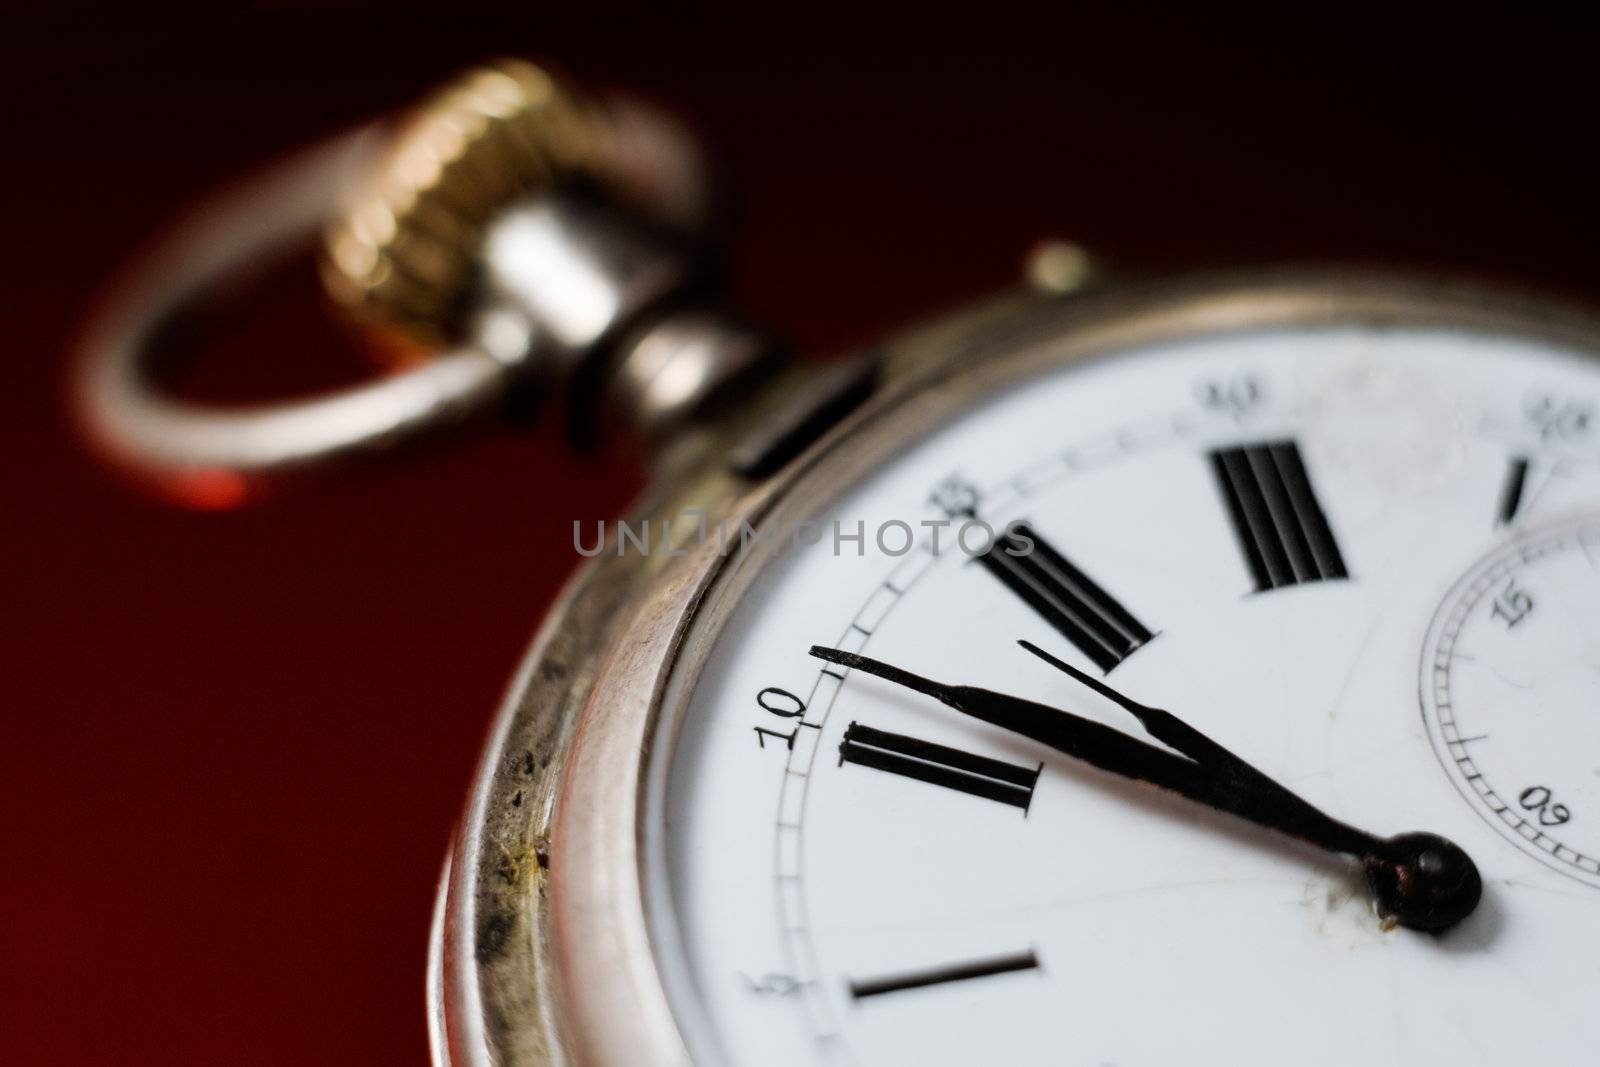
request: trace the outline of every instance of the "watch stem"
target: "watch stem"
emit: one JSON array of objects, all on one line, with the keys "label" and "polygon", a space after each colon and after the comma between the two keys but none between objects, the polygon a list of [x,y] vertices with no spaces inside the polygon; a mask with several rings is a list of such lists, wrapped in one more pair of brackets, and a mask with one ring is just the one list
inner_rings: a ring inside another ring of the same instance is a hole
[{"label": "watch stem", "polygon": [[1482,897],[1482,880],[1474,862],[1459,846],[1437,835],[1424,832],[1412,832],[1388,838],[1381,853],[1364,857],[1366,876],[1381,915],[1411,929],[1439,932],[1453,926],[1472,913]]}]

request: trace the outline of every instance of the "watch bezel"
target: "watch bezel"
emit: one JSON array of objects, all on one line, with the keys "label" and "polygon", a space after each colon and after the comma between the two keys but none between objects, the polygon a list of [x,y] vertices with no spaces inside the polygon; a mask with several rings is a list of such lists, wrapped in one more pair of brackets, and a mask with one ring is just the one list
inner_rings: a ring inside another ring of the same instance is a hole
[{"label": "watch bezel", "polygon": [[[642,819],[670,754],[683,706],[715,637],[771,551],[720,554],[714,541],[672,557],[608,556],[595,560],[571,583],[530,649],[499,715],[442,888],[430,970],[430,1031],[439,1063],[577,1062],[587,1064],[689,1063],[688,1047],[665,990],[644,892],[649,863]],[[639,514],[665,516],[696,506],[729,528],[807,516],[906,445],[975,403],[1051,369],[1160,342],[1263,329],[1340,324],[1403,328],[1446,327],[1548,341],[1600,355],[1600,320],[1571,306],[1480,283],[1346,271],[1302,270],[1182,280],[1068,298],[1022,295],[998,300],[916,332],[885,348],[882,380],[874,396],[769,480],[747,485],[716,463],[727,442],[713,433],[653,486]],[[504,909],[521,907],[511,949],[486,953]],[[520,755],[549,765],[538,774],[518,775]]]}]

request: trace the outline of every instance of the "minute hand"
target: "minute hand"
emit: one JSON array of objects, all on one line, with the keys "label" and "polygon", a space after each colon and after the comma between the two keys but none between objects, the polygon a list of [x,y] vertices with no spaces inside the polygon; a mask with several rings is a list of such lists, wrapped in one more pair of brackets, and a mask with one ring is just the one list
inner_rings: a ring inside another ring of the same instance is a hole
[{"label": "minute hand", "polygon": [[1384,840],[1330,817],[1166,711],[1140,704],[1024,642],[1024,646],[1134,714],[1154,737],[1186,755],[1176,754],[1067,711],[977,687],[948,685],[855,653],[815,646],[811,655],[851,669],[857,669],[930,696],[960,712],[1020,734],[1108,772],[1148,783],[1330,851],[1359,857],[1382,915],[1414,929],[1443,930],[1470,914],[1481,895],[1481,880],[1471,858],[1451,842],[1430,833],[1408,833]]},{"label": "minute hand", "polygon": [[1135,704],[1051,657],[1051,661],[1133,712],[1156,738],[1185,754],[1181,756],[1071,712],[978,687],[946,685],[864,656],[820,647],[811,649],[814,656],[871,674],[925,693],[960,712],[1027,737],[1109,773],[1149,783],[1205,805],[1300,838],[1330,851],[1362,856],[1378,849],[1381,840],[1329,817],[1264,776],[1169,713]]}]

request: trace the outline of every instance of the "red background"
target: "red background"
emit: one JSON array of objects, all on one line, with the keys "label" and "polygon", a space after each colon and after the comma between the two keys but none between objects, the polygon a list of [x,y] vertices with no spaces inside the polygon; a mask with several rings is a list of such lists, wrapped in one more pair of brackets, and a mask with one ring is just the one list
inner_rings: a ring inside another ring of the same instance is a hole
[{"label": "red background", "polygon": [[[693,120],[717,157],[735,213],[734,268],[742,301],[812,351],[848,349],[919,316],[1014,281],[1023,252],[1038,237],[1073,236],[1133,274],[1169,267],[1314,258],[1439,266],[1587,295],[1600,291],[1590,60],[1571,28],[1402,26],[1342,12],[1340,25],[1175,25],[1151,13],[1131,33],[1090,26],[959,25],[852,18],[828,26],[739,29],[720,17],[670,22],[610,6],[589,26],[523,4],[512,11],[276,5],[224,12],[7,14],[5,44],[0,454],[3,458],[0,788],[0,1063],[422,1063],[422,971],[432,885],[492,708],[529,632],[571,564],[570,521],[614,515],[637,482],[626,457],[568,458],[551,429],[494,433],[229,515],[180,513],[130,493],[83,457],[64,419],[64,368],[84,311],[118,264],[193,194],[307,140],[403,102],[465,62],[505,52],[550,56],[589,82],[630,89]],[[307,276],[285,275],[198,383],[219,393],[300,388],[361,373],[347,335],[326,323]]]}]

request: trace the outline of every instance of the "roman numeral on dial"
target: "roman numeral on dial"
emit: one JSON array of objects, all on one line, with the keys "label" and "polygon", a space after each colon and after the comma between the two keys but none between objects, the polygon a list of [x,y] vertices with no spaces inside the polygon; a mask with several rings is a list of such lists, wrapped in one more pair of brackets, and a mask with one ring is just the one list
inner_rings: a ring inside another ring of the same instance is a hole
[{"label": "roman numeral on dial", "polygon": [[1501,525],[1510,525],[1516,520],[1518,513],[1524,502],[1530,468],[1529,458],[1519,456],[1511,458],[1500,492],[1497,510],[1497,519]]},{"label": "roman numeral on dial", "polygon": [[1243,554],[1259,592],[1302,583],[1347,578],[1348,571],[1308,475],[1296,442],[1288,440],[1215,450],[1209,456]]},{"label": "roman numeral on dial", "polygon": [[1030,525],[1014,523],[978,560],[981,564],[1107,674],[1155,635],[1081,570],[1048,543]]},{"label": "roman numeral on dial", "polygon": [[1027,768],[904,735],[888,732],[853,722],[847,728],[840,746],[840,765],[848,763],[892,773],[1014,806],[1027,812],[1042,766]]},{"label": "roman numeral on dial", "polygon": [[1002,974],[1039,969],[1038,957],[1031,949],[1005,956],[956,963],[868,979],[853,979],[848,983],[852,997],[857,1000],[884,994]]}]

